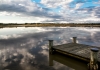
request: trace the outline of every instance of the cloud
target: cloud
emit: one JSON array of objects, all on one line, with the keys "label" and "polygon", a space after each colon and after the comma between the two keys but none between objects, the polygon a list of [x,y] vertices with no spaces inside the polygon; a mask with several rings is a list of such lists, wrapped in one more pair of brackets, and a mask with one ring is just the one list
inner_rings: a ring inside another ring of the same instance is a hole
[{"label": "cloud", "polygon": [[41,0],[41,3],[45,5],[45,6],[50,8],[54,8],[68,4],[74,0],[56,0],[58,1],[52,0]]},{"label": "cloud", "polygon": [[[29,3],[25,0],[20,1],[20,0],[17,1],[15,0],[13,2],[12,0],[9,0],[9,2],[6,1],[4,1],[0,4],[0,11],[7,11],[7,12],[17,12],[17,13],[21,13],[22,14],[22,13],[24,14],[32,11],[32,12],[36,10],[38,10],[38,6],[35,3],[30,2]],[[27,1],[30,1],[30,0]],[[10,2],[10,3],[9,3]],[[8,3],[8,4],[7,4]]]},{"label": "cloud", "polygon": [[83,3],[79,3],[77,4],[76,5],[75,9],[79,9],[81,5],[82,7]]},{"label": "cloud", "polygon": [[[3,12],[4,11],[14,14],[18,13],[23,16],[25,15],[28,16],[38,17],[42,18],[40,17],[45,18],[59,18],[62,16],[48,12],[49,8],[44,8],[40,7],[36,4],[33,2],[29,1],[29,2],[28,4],[27,0],[21,0],[23,1],[18,0],[18,1],[15,0],[14,2],[11,0],[9,0],[9,4],[3,3],[0,4],[0,11]],[[5,1],[4,0],[4,2],[5,2]],[[11,15],[11,14],[10,13],[10,15]]]},{"label": "cloud", "polygon": [[82,20],[80,19],[78,19],[82,21],[83,20],[84,22],[88,22],[93,23],[91,22],[95,23],[99,23],[100,21],[100,14],[99,10],[100,12],[100,7],[98,7],[92,6],[94,7],[89,7],[81,9],[76,10],[79,12],[79,10],[82,14],[82,12],[88,15],[87,17],[82,18]]},{"label": "cloud", "polygon": [[93,11],[94,17],[100,18],[100,14],[99,10],[100,12],[100,7],[96,7],[96,9],[95,7]]},{"label": "cloud", "polygon": [[[29,22],[60,22],[58,23],[63,22],[76,22],[76,20],[81,20],[82,21],[84,22],[83,19],[87,18],[89,19],[89,17],[96,17],[98,20],[100,16],[99,13],[100,15],[99,11],[100,10],[98,5],[98,7],[94,6],[82,8],[80,7],[86,4],[84,3],[91,2],[88,0],[56,0],[58,1],[52,0],[42,0],[38,3],[36,2],[32,2],[32,0],[6,0],[8,1],[4,0],[0,0],[0,19],[2,19],[1,22],[15,22],[15,21],[19,23],[20,22],[24,22],[22,23]],[[91,21],[85,21],[87,22],[91,22],[95,20],[90,20]],[[6,18],[7,21],[3,21],[6,20],[3,18]],[[93,3],[96,1],[92,1]],[[99,21],[94,21],[97,22]],[[10,17],[12,18],[9,18]],[[78,21],[79,22],[81,21]]]}]

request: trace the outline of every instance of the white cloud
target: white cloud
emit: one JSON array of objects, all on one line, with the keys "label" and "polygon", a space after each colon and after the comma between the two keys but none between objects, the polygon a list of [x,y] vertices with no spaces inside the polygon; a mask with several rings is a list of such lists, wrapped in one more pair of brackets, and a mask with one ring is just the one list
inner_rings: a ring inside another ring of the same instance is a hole
[{"label": "white cloud", "polygon": [[86,17],[88,18],[77,19],[79,20],[75,21],[76,22],[87,23],[85,22],[95,23],[96,21],[96,23],[100,22],[100,18],[90,17]]},{"label": "white cloud", "polygon": [[77,4],[76,5],[75,9],[79,9],[81,5],[82,7],[83,3],[79,3]]},{"label": "white cloud", "polygon": [[11,35],[0,35],[0,39],[4,39],[15,38],[22,37],[22,35],[18,35],[15,34]]},{"label": "white cloud", "polygon": [[41,3],[45,5],[47,6],[45,7],[55,8],[59,6],[67,5],[68,4],[74,0],[41,0]]},{"label": "white cloud", "polygon": [[41,54],[48,56],[49,55],[48,52],[49,51],[43,50],[38,53]]}]

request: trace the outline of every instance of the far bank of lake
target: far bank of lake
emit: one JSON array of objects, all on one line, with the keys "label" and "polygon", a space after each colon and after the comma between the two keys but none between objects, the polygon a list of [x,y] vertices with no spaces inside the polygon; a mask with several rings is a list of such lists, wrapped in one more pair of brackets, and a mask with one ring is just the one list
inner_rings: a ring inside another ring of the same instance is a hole
[{"label": "far bank of lake", "polygon": [[21,24],[13,23],[6,24],[0,23],[0,28],[7,27],[100,27],[100,24],[98,23],[25,23]]}]

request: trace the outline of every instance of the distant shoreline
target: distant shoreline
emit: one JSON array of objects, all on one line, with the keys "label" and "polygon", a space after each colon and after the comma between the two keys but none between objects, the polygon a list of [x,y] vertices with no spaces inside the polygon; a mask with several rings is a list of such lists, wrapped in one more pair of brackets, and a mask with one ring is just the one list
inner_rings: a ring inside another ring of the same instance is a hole
[{"label": "distant shoreline", "polygon": [[6,24],[0,23],[0,28],[9,27],[100,27],[100,23],[84,23],[81,24],[79,23],[80,24],[76,23],[78,24],[72,23],[68,24],[62,23],[63,24],[55,23],[31,23],[19,24],[9,23],[11,24]]}]

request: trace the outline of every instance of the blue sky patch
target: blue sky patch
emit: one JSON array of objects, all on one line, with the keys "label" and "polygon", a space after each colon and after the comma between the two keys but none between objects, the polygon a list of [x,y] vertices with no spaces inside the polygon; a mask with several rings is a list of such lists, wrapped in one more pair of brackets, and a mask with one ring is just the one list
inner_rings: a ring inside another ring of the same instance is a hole
[{"label": "blue sky patch", "polygon": [[94,6],[92,7],[97,6],[99,5],[92,3],[94,2],[86,2],[88,3],[84,3],[81,7],[82,8],[91,7]]},{"label": "blue sky patch", "polygon": [[37,3],[38,3],[42,0],[31,0]]}]

